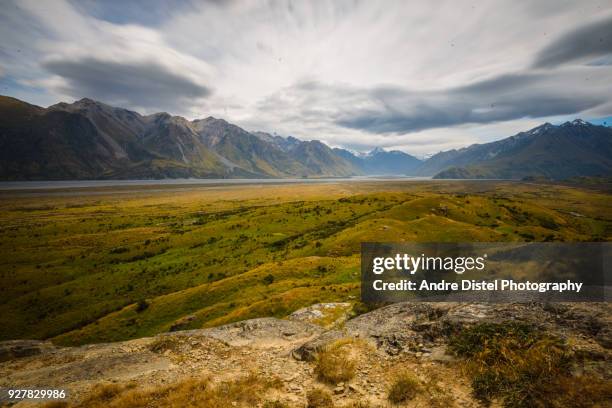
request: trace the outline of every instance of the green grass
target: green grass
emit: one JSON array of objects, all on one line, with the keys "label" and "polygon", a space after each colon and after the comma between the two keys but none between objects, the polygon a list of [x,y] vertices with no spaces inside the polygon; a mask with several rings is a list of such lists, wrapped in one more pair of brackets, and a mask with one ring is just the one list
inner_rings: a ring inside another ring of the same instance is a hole
[{"label": "green grass", "polygon": [[563,186],[480,182],[441,182],[419,183],[394,182],[273,186],[251,186],[112,193],[100,188],[94,195],[73,194],[37,197],[0,196],[0,339],[29,338],[50,339],[63,345],[129,339],[164,332],[185,316],[193,316],[183,328],[206,327],[259,316],[285,317],[296,309],[318,302],[339,301],[356,302],[359,295],[359,250],[361,241],[579,241],[610,240],[612,220],[608,194]]}]

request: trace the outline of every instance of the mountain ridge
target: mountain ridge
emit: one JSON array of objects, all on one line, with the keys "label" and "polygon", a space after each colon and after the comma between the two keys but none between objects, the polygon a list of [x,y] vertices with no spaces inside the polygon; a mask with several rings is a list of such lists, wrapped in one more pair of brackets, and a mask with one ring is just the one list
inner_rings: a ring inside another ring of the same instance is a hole
[{"label": "mountain ridge", "polygon": [[558,125],[548,123],[497,141],[440,152],[422,160],[401,151],[376,148],[361,155],[339,147],[332,148],[318,140],[303,141],[291,136],[286,137],[259,131],[248,131],[225,120],[212,117],[192,120],[162,112],[146,115],[86,98],[70,103],[61,102],[45,108],[29,104],[14,98],[0,95],[0,180],[126,179],[195,178],[268,178],[347,177],[359,175],[390,175],[423,176],[438,178],[466,178],[519,179],[527,177],[566,178],[578,176],[609,176],[612,172],[612,129],[578,119]]},{"label": "mountain ridge", "polygon": [[431,157],[420,169],[420,173],[429,173],[436,178],[463,178],[520,179],[527,177],[544,177],[554,179],[564,179],[579,176],[610,176],[612,172],[612,129],[604,126],[594,125],[579,118],[559,125],[547,123],[504,139],[484,144],[475,144],[462,149],[439,153]]},{"label": "mountain ridge", "polygon": [[[330,147],[320,143],[315,150],[295,151],[281,148],[278,143],[269,143],[254,134],[224,120],[210,117],[192,121],[163,112],[147,115],[84,98],[71,104],[63,102],[44,108],[9,97],[0,95],[0,180],[118,179],[127,178],[231,178],[320,177],[361,175],[361,171],[334,154]],[[310,146],[313,142],[303,142],[294,138],[286,140],[296,148],[301,145]]]}]

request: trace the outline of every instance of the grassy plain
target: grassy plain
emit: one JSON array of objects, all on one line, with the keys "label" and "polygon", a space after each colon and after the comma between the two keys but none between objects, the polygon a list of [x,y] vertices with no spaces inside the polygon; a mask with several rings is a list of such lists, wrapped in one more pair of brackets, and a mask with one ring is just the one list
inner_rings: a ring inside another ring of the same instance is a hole
[{"label": "grassy plain", "polygon": [[470,181],[438,181],[342,182],[338,183],[220,186],[119,187],[45,192],[0,192],[0,340],[23,338],[50,339],[59,344],[70,345],[138,338],[178,328],[184,329],[205,327],[261,316],[283,317],[302,306],[329,301],[359,302],[359,250],[361,241],[471,242],[476,241],[608,241],[612,239],[612,201],[608,192],[558,185],[511,182]]}]

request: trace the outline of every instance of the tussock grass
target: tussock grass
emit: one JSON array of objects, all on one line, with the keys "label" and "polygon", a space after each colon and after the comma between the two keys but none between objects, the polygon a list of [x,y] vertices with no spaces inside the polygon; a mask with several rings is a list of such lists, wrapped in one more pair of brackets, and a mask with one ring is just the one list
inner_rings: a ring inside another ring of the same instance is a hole
[{"label": "tussock grass", "polygon": [[466,370],[472,379],[472,386],[475,397],[486,404],[497,398],[502,401],[504,407],[511,408],[550,407],[584,407],[605,406],[612,402],[612,384],[594,375],[575,376],[571,374],[574,361],[573,356],[563,340],[545,333],[532,326],[519,323],[486,323],[464,330],[450,338],[450,347],[457,355],[466,358]]},{"label": "tussock grass", "polygon": [[[266,378],[253,373],[230,381],[215,383],[209,379],[202,379],[192,378],[168,386],[143,389],[137,389],[132,385],[102,384],[96,386],[87,397],[77,404],[66,404],[66,408],[136,408],[149,407],[172,408],[202,408],[251,407],[261,404],[266,391],[273,388],[278,388],[282,385],[279,380]],[[284,405],[272,405],[269,407],[281,407]]]},{"label": "tussock grass", "polygon": [[315,363],[315,373],[319,380],[329,384],[335,384],[348,381],[355,376],[356,368],[356,362],[353,349],[357,343],[352,339],[340,339],[326,346],[317,353]]},{"label": "tussock grass", "polygon": [[423,394],[427,399],[428,407],[431,408],[446,408],[453,405],[453,399],[452,395],[447,388],[440,385],[440,380],[444,381],[438,373],[434,372],[435,373],[430,373],[430,377],[421,382]]},{"label": "tussock grass", "polygon": [[421,390],[421,386],[419,381],[414,374],[407,371],[399,372],[393,380],[388,392],[388,400],[395,404],[403,403],[414,399]]},{"label": "tussock grass", "polygon": [[341,406],[343,407],[340,408],[373,408],[373,406],[370,402],[364,401],[353,401]]},{"label": "tussock grass", "polygon": [[307,392],[306,399],[307,397],[307,408],[334,408],[332,397],[330,392],[322,388],[313,388]]},{"label": "tussock grass", "polygon": [[265,401],[263,404],[262,408],[289,408],[289,405],[279,400],[272,400],[270,401]]}]

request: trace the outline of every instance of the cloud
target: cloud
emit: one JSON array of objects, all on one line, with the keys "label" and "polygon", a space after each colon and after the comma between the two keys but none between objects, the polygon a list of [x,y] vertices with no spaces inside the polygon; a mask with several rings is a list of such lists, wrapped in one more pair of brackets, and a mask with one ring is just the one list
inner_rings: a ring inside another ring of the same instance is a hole
[{"label": "cloud", "polygon": [[70,0],[70,4],[76,9],[99,19],[118,24],[132,24],[136,23],[148,26],[154,26],[164,22],[170,16],[174,14],[185,13],[190,11],[192,7],[191,0],[132,0],[128,1],[122,0]]},{"label": "cloud", "polygon": [[313,131],[333,128],[334,125],[373,134],[406,134],[431,129],[469,124],[483,124],[521,119],[573,114],[596,108],[610,100],[605,84],[612,80],[612,73],[605,67],[589,67],[546,73],[524,73],[498,76],[454,88],[431,90],[412,90],[402,87],[384,86],[367,88],[341,84],[328,84],[311,81],[296,84],[272,95],[258,105],[259,118],[281,124],[287,121],[302,123]]},{"label": "cloud", "polygon": [[[62,99],[88,97],[112,104],[149,113],[160,110],[167,110],[179,114],[187,112],[190,106],[201,104],[214,93],[210,84],[215,74],[215,69],[203,61],[168,45],[162,33],[156,29],[136,24],[119,24],[99,19],[82,13],[85,3],[79,9],[65,1],[59,0],[42,3],[28,0],[15,3],[15,9],[0,21],[6,21],[14,31],[21,25],[28,28],[23,37],[36,46],[27,48],[28,63],[20,65],[29,67],[30,73],[20,81],[30,87],[38,87]],[[14,76],[19,75],[19,66],[12,63],[8,72]],[[32,60],[37,61],[36,68],[31,68]],[[17,43],[24,44],[23,38]],[[97,7],[102,7],[102,3],[97,3]]]},{"label": "cloud", "polygon": [[563,35],[540,51],[536,56],[533,66],[536,68],[551,68],[566,63],[587,58],[592,58],[612,55],[612,17],[582,26]]},{"label": "cloud", "polygon": [[43,66],[51,72],[65,80],[58,83],[57,89],[63,93],[70,95],[82,95],[93,96],[98,99],[123,106],[138,106],[146,108],[157,108],[161,107],[179,109],[196,99],[209,96],[211,92],[207,87],[199,84],[189,78],[170,71],[165,67],[155,61],[129,62],[124,63],[97,59],[92,56],[74,60],[62,59],[55,59],[44,62]]},{"label": "cloud", "polygon": [[433,8],[428,0],[371,2],[362,0],[312,1],[182,1],[170,3],[160,0],[131,2],[87,0],[6,0],[0,10],[0,64],[4,72],[2,92],[41,105],[87,97],[146,113],[163,110],[190,118],[217,116],[250,130],[262,130],[307,139],[320,139],[337,146],[369,148],[373,146],[397,147],[419,153],[508,136],[506,132],[546,120],[547,115],[595,117],[612,115],[612,97],[606,92],[612,79],[606,45],[598,45],[588,33],[607,32],[603,22],[611,22],[612,4],[595,0],[572,1],[544,0],[538,2],[442,0]]},{"label": "cloud", "polygon": [[540,117],[575,113],[596,107],[607,100],[606,95],[589,92],[568,93],[562,89],[546,86],[550,82],[550,78],[538,78],[534,75],[513,76],[503,76],[464,87],[432,92],[413,92],[401,89],[387,90],[374,89],[366,91],[376,108],[350,109],[340,113],[336,123],[341,126],[365,130],[375,133],[409,133],[431,128],[446,127],[469,123],[479,124],[511,120],[529,117]]}]

